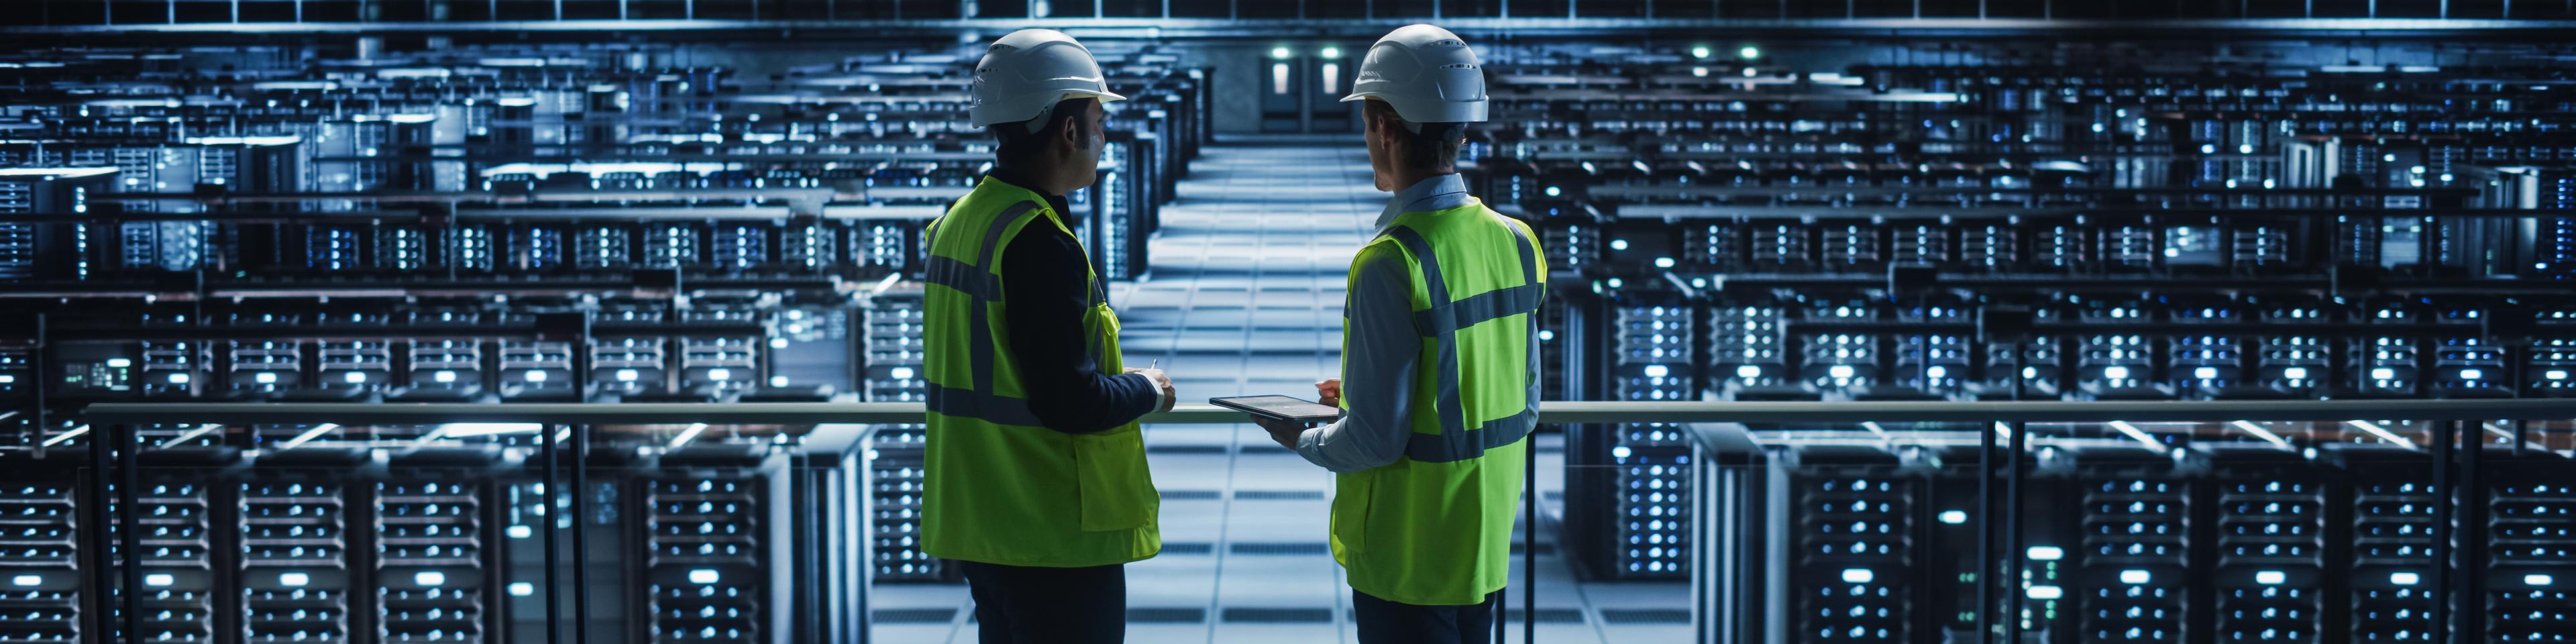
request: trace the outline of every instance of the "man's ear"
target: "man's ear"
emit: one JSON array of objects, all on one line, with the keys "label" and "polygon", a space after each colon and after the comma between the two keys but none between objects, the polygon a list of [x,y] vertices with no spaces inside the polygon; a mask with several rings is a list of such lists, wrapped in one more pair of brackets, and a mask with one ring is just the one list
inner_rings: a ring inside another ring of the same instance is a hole
[{"label": "man's ear", "polygon": [[1078,110],[1076,114],[1055,116],[1059,140],[1067,150],[1082,150],[1088,142],[1088,136],[1082,123],[1083,117]]}]

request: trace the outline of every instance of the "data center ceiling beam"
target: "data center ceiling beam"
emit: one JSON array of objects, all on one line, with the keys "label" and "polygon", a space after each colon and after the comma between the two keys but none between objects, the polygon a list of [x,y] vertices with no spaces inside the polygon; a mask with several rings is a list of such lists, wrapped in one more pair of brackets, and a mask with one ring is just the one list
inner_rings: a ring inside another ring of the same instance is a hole
[{"label": "data center ceiling beam", "polygon": [[[2115,34],[2127,39],[2186,37],[2430,38],[2508,35],[2562,37],[2576,26],[2574,20],[2415,19],[2367,18],[2085,19],[1862,18],[1858,19],[1476,18],[1439,18],[1443,27],[1474,36],[1563,37],[1667,34],[1675,37],[1848,38],[2005,38]],[[735,33],[792,31],[806,37],[901,35],[907,37],[996,34],[1027,27],[1055,28],[1085,39],[1271,39],[1301,36],[1375,37],[1394,19],[1015,18],[1007,19],[853,20],[558,20],[454,22],[350,22],[69,25],[0,27],[0,33],[38,35],[180,34],[230,35],[333,34],[562,34],[608,32],[685,38]]]}]

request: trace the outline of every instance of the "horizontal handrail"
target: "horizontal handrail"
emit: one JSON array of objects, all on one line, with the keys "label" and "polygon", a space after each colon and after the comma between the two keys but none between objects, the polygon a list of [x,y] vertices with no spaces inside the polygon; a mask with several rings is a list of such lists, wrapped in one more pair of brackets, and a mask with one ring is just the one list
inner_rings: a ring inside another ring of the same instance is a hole
[{"label": "horizontal handrail", "polygon": [[[2303,421],[2373,419],[2454,420],[2576,419],[2576,398],[2557,399],[2433,400],[2170,401],[1877,402],[1549,401],[1541,405],[1541,423],[1683,423],[2038,422]],[[458,422],[526,422],[572,424],[815,424],[832,423],[899,424],[924,422],[922,403],[565,403],[491,404],[459,403],[116,403],[90,404],[85,419],[93,424],[196,423],[314,423],[420,424]],[[1203,404],[1181,404],[1171,411],[1148,415],[1142,422],[1150,424],[1228,424],[1249,422],[1245,412]]]}]

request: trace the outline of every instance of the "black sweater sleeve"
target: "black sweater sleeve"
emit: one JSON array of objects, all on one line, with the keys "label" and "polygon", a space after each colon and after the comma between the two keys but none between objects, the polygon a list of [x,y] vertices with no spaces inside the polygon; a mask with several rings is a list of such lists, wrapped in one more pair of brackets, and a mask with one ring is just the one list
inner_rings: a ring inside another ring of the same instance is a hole
[{"label": "black sweater sleeve", "polygon": [[1157,408],[1159,389],[1143,375],[1099,373],[1099,363],[1092,357],[1084,317],[1092,304],[1084,267],[1086,260],[1075,240],[1049,224],[1036,222],[1024,227],[1007,245],[1001,268],[1005,284],[1004,303],[1009,318],[1008,343],[1019,369],[1032,414],[1051,429],[1074,434],[1096,433],[1131,422]]}]

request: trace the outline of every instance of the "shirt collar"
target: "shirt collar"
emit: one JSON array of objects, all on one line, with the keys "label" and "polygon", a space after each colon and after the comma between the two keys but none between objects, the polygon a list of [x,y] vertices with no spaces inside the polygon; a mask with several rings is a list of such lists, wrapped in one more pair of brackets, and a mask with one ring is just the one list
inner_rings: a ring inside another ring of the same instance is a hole
[{"label": "shirt collar", "polygon": [[1411,212],[1425,212],[1449,209],[1464,205],[1470,201],[1463,178],[1457,174],[1443,174],[1427,178],[1397,193],[1389,202],[1376,222],[1376,226],[1381,233],[1400,215]]},{"label": "shirt collar", "polygon": [[1036,197],[1044,204],[1062,217],[1067,215],[1069,204],[1067,197],[1060,195],[1049,195],[1021,185],[1003,177],[993,174],[987,174],[981,181]]}]

